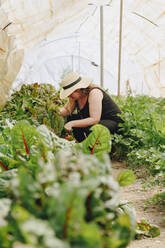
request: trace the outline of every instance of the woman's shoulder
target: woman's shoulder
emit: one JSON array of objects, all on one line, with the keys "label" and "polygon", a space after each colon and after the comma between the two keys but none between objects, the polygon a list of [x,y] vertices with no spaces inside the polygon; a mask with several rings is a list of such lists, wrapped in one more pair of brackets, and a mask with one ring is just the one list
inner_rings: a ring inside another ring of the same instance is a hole
[{"label": "woman's shoulder", "polygon": [[104,90],[102,88],[95,84],[92,84],[90,87],[90,91],[88,92],[95,91],[95,92],[98,91],[104,92]]},{"label": "woman's shoulder", "polygon": [[94,92],[103,92],[103,89],[98,86],[94,86],[96,87],[92,87],[89,92],[89,93]]},{"label": "woman's shoulder", "polygon": [[89,101],[93,99],[94,101],[94,99],[98,99],[99,100],[100,98],[100,101],[103,97],[103,93],[101,89],[102,88],[96,87],[94,87],[94,89],[93,87],[89,93]]}]

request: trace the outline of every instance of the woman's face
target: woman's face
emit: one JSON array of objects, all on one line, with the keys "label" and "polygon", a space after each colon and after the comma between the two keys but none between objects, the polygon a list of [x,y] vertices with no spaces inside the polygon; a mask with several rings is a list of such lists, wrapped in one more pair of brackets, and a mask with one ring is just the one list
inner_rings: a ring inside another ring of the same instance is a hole
[{"label": "woman's face", "polygon": [[77,100],[81,97],[81,93],[80,89],[75,90],[71,95],[70,93],[69,98],[71,98],[75,100]]}]

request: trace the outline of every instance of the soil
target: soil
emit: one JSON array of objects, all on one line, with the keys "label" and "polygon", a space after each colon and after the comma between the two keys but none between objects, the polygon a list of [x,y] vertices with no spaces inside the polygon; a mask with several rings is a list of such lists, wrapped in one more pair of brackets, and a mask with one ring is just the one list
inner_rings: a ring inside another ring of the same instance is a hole
[{"label": "soil", "polygon": [[[159,207],[154,205],[149,206],[145,211],[144,208],[145,204],[146,206],[146,200],[149,200],[161,189],[155,186],[151,187],[146,190],[143,186],[142,181],[143,177],[142,179],[141,177],[136,179],[134,183],[130,185],[125,187],[121,187],[120,190],[119,194],[120,196],[120,200],[127,200],[130,202],[132,202],[136,211],[136,218],[137,222],[142,221],[140,220],[145,219],[149,224],[153,224],[158,226],[160,230],[160,236],[154,238],[142,237],[141,239],[137,240],[133,240],[129,246],[126,248],[165,248],[165,220],[164,222],[163,218],[165,215],[165,211]],[[128,169],[123,163],[116,162],[112,162],[112,169],[113,167],[112,173],[114,177],[115,179],[119,173],[123,170]]]}]

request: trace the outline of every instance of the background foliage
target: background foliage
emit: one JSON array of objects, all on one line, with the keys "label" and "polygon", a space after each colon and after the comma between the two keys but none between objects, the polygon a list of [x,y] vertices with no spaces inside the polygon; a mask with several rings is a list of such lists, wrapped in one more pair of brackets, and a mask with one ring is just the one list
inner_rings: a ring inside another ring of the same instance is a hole
[{"label": "background foliage", "polygon": [[[118,191],[119,185],[124,186],[134,182],[135,176],[129,169],[119,175],[116,182],[111,175],[110,159],[107,153],[111,151],[111,141],[114,152],[110,154],[117,159],[124,161],[133,167],[144,165],[158,183],[165,181],[165,108],[165,99],[156,99],[143,96],[115,99],[120,106],[124,122],[121,126],[122,134],[111,135],[107,129],[100,125],[96,125],[92,128],[92,132],[85,141],[80,144],[63,138],[69,135],[63,128],[65,120],[59,116],[58,109],[64,102],[60,100],[59,95],[51,85],[23,85],[20,91],[14,93],[0,114],[0,167],[2,172],[0,176],[0,239],[2,248],[24,248],[27,243],[29,248],[39,247],[50,248],[58,247],[63,248],[67,247],[106,248],[110,247],[117,248],[125,248],[134,236],[136,225],[135,214],[131,205],[118,202]],[[164,204],[164,192],[153,199]],[[158,235],[159,230],[153,228],[152,235]]]},{"label": "background foliage", "polygon": [[117,152],[113,154],[116,158],[126,162],[133,167],[144,165],[151,174],[156,177],[161,176],[165,177],[165,98],[156,98],[145,96],[140,96],[134,97],[130,96],[126,98],[122,97],[120,100],[116,98],[115,100],[118,102],[122,111],[122,117],[125,123],[121,124],[122,135],[115,134],[113,138],[113,143],[116,151]]}]

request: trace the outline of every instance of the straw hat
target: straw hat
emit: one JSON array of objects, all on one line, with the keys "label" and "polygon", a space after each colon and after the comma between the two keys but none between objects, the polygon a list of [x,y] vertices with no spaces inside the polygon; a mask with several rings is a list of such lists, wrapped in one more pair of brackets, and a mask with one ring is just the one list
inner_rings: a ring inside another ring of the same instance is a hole
[{"label": "straw hat", "polygon": [[79,76],[80,75],[75,72],[71,72],[65,76],[61,83],[62,89],[60,93],[60,98],[63,99],[67,97],[71,94],[76,90],[82,88],[87,88],[93,80],[94,79],[88,78],[83,78]]}]

